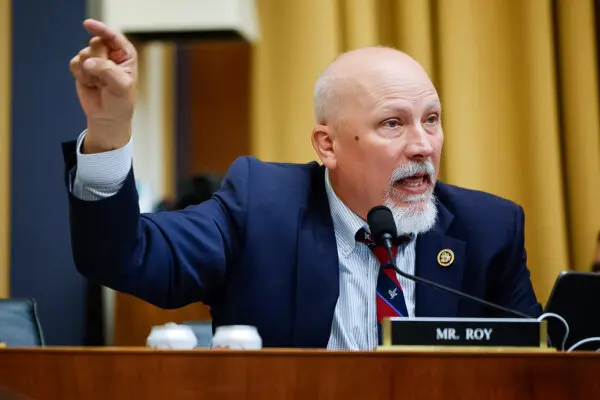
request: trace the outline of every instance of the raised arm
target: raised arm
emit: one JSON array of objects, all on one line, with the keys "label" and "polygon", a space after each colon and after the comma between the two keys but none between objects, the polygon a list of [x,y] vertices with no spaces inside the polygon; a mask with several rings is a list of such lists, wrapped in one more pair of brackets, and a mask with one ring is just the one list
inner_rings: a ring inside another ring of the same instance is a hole
[{"label": "raised arm", "polygon": [[69,195],[72,251],[76,266],[83,275],[115,290],[134,295],[163,308],[174,308],[198,301],[211,302],[213,292],[219,288],[226,270],[234,263],[243,237],[247,193],[248,163],[246,159],[240,159],[233,164],[224,181],[223,188],[210,200],[182,211],[151,214],[140,214],[133,170],[131,166],[131,125],[136,96],[137,61],[135,48],[124,36],[98,21],[88,19],[83,25],[93,36],[88,47],[82,50],[71,61],[70,68],[75,78],[78,97],[87,118],[87,129],[78,142],[70,142],[63,145],[66,179]]}]

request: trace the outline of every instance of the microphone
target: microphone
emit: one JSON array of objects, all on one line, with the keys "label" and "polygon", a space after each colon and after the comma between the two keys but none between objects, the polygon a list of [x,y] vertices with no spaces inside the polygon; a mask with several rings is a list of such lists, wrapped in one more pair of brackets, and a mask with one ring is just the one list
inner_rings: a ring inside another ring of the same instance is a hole
[{"label": "microphone", "polygon": [[391,211],[388,207],[382,206],[376,206],[371,209],[367,216],[367,220],[371,233],[377,245],[381,245],[385,247],[390,258],[391,265],[396,272],[401,276],[410,280],[429,286],[434,287],[438,289],[475,302],[506,313],[525,318],[535,318],[520,312],[504,307],[434,282],[420,277],[403,272],[397,266],[392,250],[392,240],[397,237],[397,228]]}]

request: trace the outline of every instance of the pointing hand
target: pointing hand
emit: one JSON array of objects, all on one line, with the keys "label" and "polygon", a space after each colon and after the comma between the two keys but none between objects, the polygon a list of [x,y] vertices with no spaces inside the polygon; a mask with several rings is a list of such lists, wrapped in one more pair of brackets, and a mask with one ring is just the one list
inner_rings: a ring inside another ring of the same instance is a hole
[{"label": "pointing hand", "polygon": [[83,24],[86,30],[93,36],[89,42],[89,46],[80,51],[70,62],[70,70],[75,78],[77,94],[83,110],[87,118],[87,126],[88,130],[84,145],[86,152],[101,152],[121,147],[129,141],[131,133],[131,125],[136,99],[137,67],[137,56],[135,48],[121,33],[96,20],[88,19]]}]

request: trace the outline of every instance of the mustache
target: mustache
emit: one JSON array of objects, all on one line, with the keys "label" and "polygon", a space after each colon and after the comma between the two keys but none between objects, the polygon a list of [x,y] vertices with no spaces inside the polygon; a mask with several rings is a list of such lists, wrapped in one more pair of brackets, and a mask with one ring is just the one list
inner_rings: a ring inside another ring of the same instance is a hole
[{"label": "mustache", "polygon": [[416,162],[412,161],[405,164],[395,169],[393,172],[390,180],[392,184],[402,179],[418,174],[428,174],[432,182],[435,175],[435,169],[433,163],[429,160],[421,162]]}]

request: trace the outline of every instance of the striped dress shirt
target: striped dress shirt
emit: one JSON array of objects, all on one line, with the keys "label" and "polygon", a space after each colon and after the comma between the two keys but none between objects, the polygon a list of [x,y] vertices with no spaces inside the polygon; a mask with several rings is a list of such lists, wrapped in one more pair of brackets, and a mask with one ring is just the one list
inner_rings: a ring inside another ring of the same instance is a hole
[{"label": "striped dress shirt", "polygon": [[[326,173],[326,189],[335,232],[340,269],[339,296],[334,313],[331,336],[328,345],[329,350],[371,350],[376,348],[378,344],[378,335],[376,305],[376,288],[380,265],[374,253],[364,244],[355,242],[355,234],[362,227],[366,225],[365,221],[352,212],[337,196],[331,186],[327,170]],[[405,273],[414,274],[415,266],[415,242],[414,238],[406,247],[403,252],[398,252],[396,259],[397,266]],[[409,317],[414,317],[415,303],[415,283],[409,280],[397,275],[403,290]]]},{"label": "striped dress shirt", "polygon": [[[374,350],[378,344],[376,305],[376,285],[380,266],[373,252],[366,245],[355,242],[355,233],[367,223],[349,209],[335,194],[326,171],[325,188],[328,199],[335,232],[340,271],[339,294],[333,317],[331,333],[327,347],[331,350]],[[120,149],[98,154],[82,154],[79,149],[86,132],[83,132],[78,139],[77,150],[77,166],[71,189],[74,196],[85,201],[96,201],[116,194],[120,189],[128,174],[132,164],[132,141]],[[398,267],[404,272],[414,275],[415,265],[415,240],[411,240],[403,252],[398,252],[396,260]],[[398,275],[399,281],[403,289],[409,317],[413,317],[415,308],[415,283]]]}]

